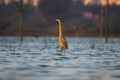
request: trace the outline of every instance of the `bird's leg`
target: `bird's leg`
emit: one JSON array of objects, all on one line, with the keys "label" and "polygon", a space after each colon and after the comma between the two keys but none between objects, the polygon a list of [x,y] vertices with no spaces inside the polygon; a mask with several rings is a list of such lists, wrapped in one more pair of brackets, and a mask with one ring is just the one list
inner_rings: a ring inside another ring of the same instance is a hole
[{"label": "bird's leg", "polygon": [[65,56],[65,48],[63,48],[64,54]]},{"label": "bird's leg", "polygon": [[60,48],[60,53],[61,53],[63,49],[61,45]]},{"label": "bird's leg", "polygon": [[61,45],[60,48],[60,56],[62,51],[63,51],[63,47]]}]

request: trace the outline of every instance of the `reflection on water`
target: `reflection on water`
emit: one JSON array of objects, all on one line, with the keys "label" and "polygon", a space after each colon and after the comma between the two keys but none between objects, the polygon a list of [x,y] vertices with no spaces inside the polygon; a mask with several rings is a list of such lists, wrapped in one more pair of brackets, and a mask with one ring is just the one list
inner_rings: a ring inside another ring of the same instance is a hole
[{"label": "reflection on water", "polygon": [[105,43],[104,39],[92,38],[67,38],[69,46],[69,48],[66,52],[66,54],[58,52],[59,47],[58,40],[57,38],[45,37],[40,37],[36,38],[32,37],[25,37],[22,43],[19,43],[19,38],[17,37],[0,37],[0,80],[120,80],[120,39],[110,39],[108,44],[105,44]]}]

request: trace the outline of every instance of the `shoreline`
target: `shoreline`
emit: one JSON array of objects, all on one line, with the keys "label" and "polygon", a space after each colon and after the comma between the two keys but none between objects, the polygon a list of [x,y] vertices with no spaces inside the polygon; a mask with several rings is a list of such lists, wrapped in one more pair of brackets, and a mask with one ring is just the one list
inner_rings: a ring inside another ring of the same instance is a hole
[{"label": "shoreline", "polygon": [[[34,37],[58,37],[59,35],[58,30],[52,29],[36,29],[32,28],[34,29],[24,29],[23,32],[23,36],[25,37],[29,36]],[[63,31],[63,35],[66,37],[92,37],[105,38],[105,32],[102,37],[100,37],[98,32],[96,31],[87,31],[83,30],[79,31],[75,31],[71,29],[65,31]],[[0,31],[0,36],[18,36],[19,37],[20,36],[19,29],[4,29],[6,30],[1,31],[3,30]],[[119,34],[115,34],[109,33],[109,38],[120,38],[120,32]]]}]

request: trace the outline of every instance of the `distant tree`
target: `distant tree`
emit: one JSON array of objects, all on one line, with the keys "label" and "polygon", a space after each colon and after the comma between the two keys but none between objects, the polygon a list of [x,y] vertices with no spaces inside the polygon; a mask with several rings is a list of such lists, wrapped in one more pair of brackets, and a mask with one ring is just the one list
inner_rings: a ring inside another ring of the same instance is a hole
[{"label": "distant tree", "polygon": [[108,43],[109,31],[109,0],[106,0],[106,28],[105,33],[106,31],[105,37],[106,35],[105,39],[105,42]]},{"label": "distant tree", "polygon": [[19,20],[20,32],[20,39],[21,37],[20,41],[23,41],[23,0],[20,0],[19,3],[19,5],[17,1],[14,1],[14,2],[18,8],[19,12]]},{"label": "distant tree", "polygon": [[10,26],[10,23],[8,22],[0,21],[0,36],[4,30],[5,29],[9,26]]}]

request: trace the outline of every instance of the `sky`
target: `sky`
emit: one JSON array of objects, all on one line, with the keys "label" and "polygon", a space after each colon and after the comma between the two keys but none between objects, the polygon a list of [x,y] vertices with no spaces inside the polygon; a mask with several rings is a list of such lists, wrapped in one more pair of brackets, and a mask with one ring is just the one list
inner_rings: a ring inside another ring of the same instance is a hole
[{"label": "sky", "polygon": [[[86,5],[91,4],[96,4],[97,3],[98,5],[99,1],[102,5],[104,5],[106,4],[106,0],[84,0],[84,4]],[[120,5],[120,0],[109,0],[109,4],[111,5],[112,4]]]},{"label": "sky", "polygon": [[[104,5],[106,4],[106,0],[83,0],[83,1],[85,5],[92,4],[97,4],[102,3],[100,4]],[[40,0],[23,0],[24,4],[30,3],[34,6],[37,7],[38,3]],[[120,5],[120,0],[109,0],[109,4],[113,4]],[[0,0],[0,3],[5,3],[6,5],[12,2],[14,0]],[[73,0],[76,1],[80,1],[78,0]],[[20,0],[15,0],[18,1]]]}]

